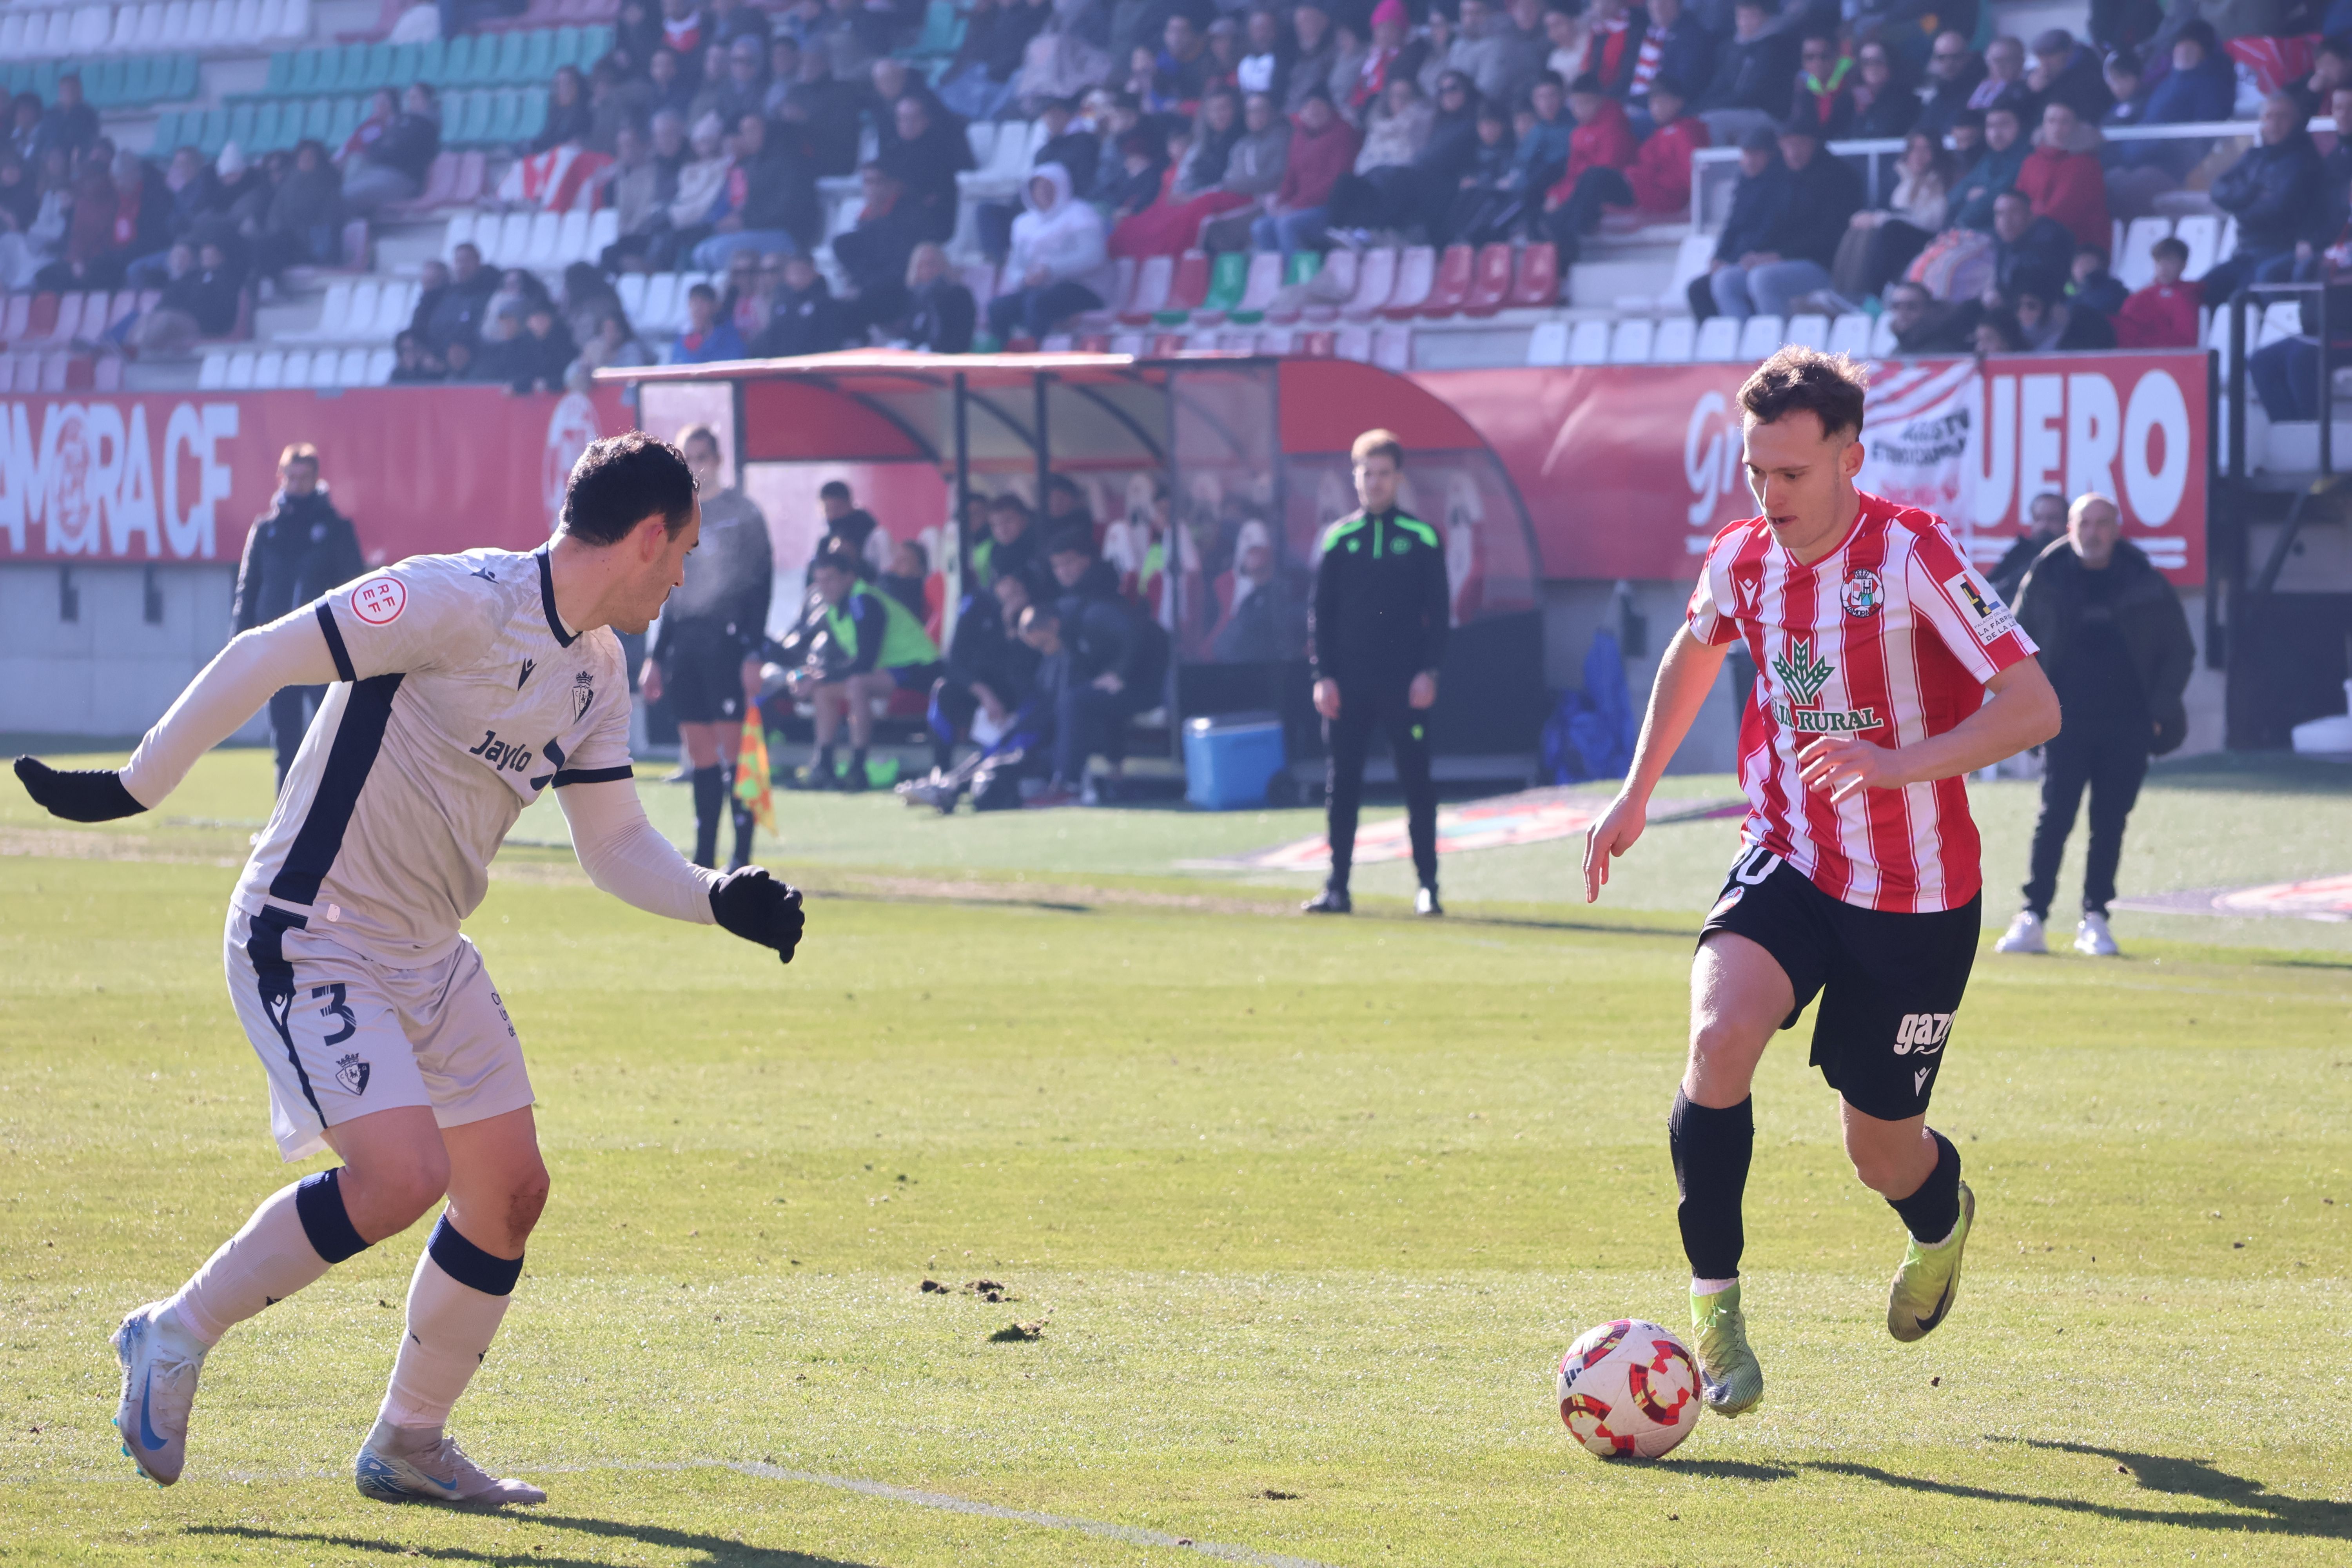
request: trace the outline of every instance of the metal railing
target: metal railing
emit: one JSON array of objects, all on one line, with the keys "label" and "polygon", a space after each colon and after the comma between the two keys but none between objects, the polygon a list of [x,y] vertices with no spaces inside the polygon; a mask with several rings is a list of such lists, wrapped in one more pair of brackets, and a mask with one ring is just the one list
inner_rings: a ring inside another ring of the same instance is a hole
[{"label": "metal railing", "polygon": [[2247,479],[2246,425],[2249,392],[2249,315],[2258,318],[2273,303],[2294,301],[2306,306],[2302,326],[2315,328],[2316,331],[2294,333],[2275,341],[2315,336],[2318,356],[2316,371],[2318,474],[2323,478],[2333,476],[2333,413],[2335,391],[2331,363],[2333,339],[2330,307],[2334,287],[2318,282],[2249,284],[2218,308],[2229,311],[2228,420],[2229,478],[2241,483]]},{"label": "metal railing", "polygon": [[[1728,212],[1730,188],[1738,174],[1738,149],[1723,145],[1694,152],[1691,222],[1695,232],[1715,232]],[[1868,199],[1873,205],[1884,205],[1892,195],[1895,182],[1894,165],[1906,145],[1902,138],[1831,142],[1825,151],[1857,165],[1864,172]],[[2251,142],[2258,134],[2259,125],[2252,121],[2100,128],[2105,142],[2215,141],[2240,137]],[[2309,131],[2334,132],[2335,121],[2323,115],[2308,121]]]}]

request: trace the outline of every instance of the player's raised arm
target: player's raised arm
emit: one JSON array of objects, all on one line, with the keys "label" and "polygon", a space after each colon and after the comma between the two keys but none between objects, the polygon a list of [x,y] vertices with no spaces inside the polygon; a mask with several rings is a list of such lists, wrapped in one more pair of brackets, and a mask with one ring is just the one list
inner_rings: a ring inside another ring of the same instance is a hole
[{"label": "player's raised arm", "polygon": [[16,759],[16,773],[36,802],[63,819],[82,822],[105,821],[132,816],[159,805],[180,783],[198,758],[240,729],[275,692],[288,686],[327,684],[339,679],[337,665],[313,606],[306,606],[268,625],[241,632],[200,672],[139,745],[125,769],[57,770],[28,755]]},{"label": "player's raised arm", "polygon": [[1695,721],[1715,682],[1729,645],[1706,642],[1686,625],[1677,629],[1660,664],[1626,781],[1604,816],[1589,829],[1584,863],[1585,898],[1594,902],[1609,877],[1609,860],[1628,851],[1645,828],[1647,802],[1658,781]]}]

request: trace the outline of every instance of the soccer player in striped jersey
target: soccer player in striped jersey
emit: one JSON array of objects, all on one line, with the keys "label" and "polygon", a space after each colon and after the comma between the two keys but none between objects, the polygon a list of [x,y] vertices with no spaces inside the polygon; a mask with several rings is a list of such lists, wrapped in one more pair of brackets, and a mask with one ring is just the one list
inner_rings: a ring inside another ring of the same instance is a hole
[{"label": "soccer player in striped jersey", "polygon": [[131,1311],[113,1338],[124,1375],[116,1420],[126,1456],[159,1485],[181,1476],[192,1403],[204,1357],[224,1333],[449,1199],[415,1268],[391,1387],[354,1463],[358,1489],[381,1501],[541,1502],[542,1490],[480,1469],[446,1436],[446,1423],[503,1318],[548,1189],[518,1037],[479,954],[458,929],[486,894],[488,864],[524,808],[551,787],[565,810],[579,858],[595,885],[652,913],[722,927],[791,958],[803,924],[799,894],[755,866],[719,876],[688,863],[644,818],[626,752],[631,704],[617,629],[642,632],[677,584],[700,530],[695,481],[677,450],[636,433],[593,443],[571,473],[559,533],[536,552],[488,550],[405,559],[234,639],[184,691],[121,770],[64,772],[19,757],[16,773],[41,805],[71,821],[111,820],[160,805],[202,753],[234,732],[280,687],[334,682],[231,900],[225,952],[232,1001],[267,1074],[276,1142],[288,1163],[331,1151],[341,1163],[280,1189],[172,1296]]},{"label": "soccer player in striped jersey", "polygon": [[2059,730],[2059,703],[2015,620],[1934,515],[1858,491],[1865,374],[1851,359],[1789,346],[1764,362],[1741,388],[1746,471],[1763,514],[1726,527],[1713,540],[1686,616],[1661,663],[1628,782],[1588,837],[1584,871],[1589,902],[1643,831],[1648,797],[1710,691],[1731,643],[1744,642],[1759,675],[1740,718],[1740,777],[1749,804],[1739,855],[1704,925],[1694,963],[1688,1059],[1668,1122],[1706,1403],[1727,1416],[1753,1408],[1764,1388],[1741,1309],[1742,1199],[1754,1141],[1749,1084],[1767,1042],[1820,995],[1810,1058],[1840,1096],[1844,1145],[1859,1178],[1890,1202],[1910,1236],[1889,1293],[1887,1328],[1902,1342],[1924,1338],[1951,1309],[1975,1205],[1954,1147],[1925,1118],[1979,937],[1981,868],[1962,775],[2047,740]]}]

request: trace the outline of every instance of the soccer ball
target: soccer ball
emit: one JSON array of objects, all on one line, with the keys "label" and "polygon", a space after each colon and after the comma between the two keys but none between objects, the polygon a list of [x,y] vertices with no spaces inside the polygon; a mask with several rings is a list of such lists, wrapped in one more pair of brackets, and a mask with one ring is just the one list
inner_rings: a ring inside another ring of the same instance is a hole
[{"label": "soccer ball", "polygon": [[1556,1384],[1561,1418],[1570,1433],[1589,1452],[1602,1458],[1659,1458],[1675,1448],[1695,1426],[1701,1412],[1700,1379],[1693,1356],[1677,1337],[1660,1324],[1639,1320],[1620,1320],[1591,1328],[1570,1346],[1560,1361]]}]

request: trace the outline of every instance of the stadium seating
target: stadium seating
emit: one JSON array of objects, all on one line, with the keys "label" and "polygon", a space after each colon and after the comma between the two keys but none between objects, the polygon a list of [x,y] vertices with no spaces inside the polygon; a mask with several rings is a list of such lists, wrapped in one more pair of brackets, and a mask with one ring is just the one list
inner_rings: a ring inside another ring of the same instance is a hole
[{"label": "stadium seating", "polygon": [[0,20],[0,58],[17,62],[151,51],[160,47],[173,51],[220,52],[247,51],[272,42],[308,37],[312,24],[310,0],[173,0],[160,5],[142,0],[125,0],[121,4],[86,4],[42,8],[13,4]]},{"label": "stadium seating", "polygon": [[1590,319],[1575,322],[1570,331],[1565,362],[1571,365],[1599,365],[1608,362],[1612,333],[1610,322],[1596,319]]},{"label": "stadium seating", "polygon": [[86,100],[102,112],[184,100],[196,96],[200,89],[199,59],[194,55],[142,54],[124,57],[38,60],[16,57],[0,44],[0,86],[11,94],[31,90],[48,102],[55,97],[57,79],[67,74],[79,75]]},{"label": "stadium seating", "polygon": [[1647,318],[1634,317],[1619,321],[1612,332],[1608,348],[1608,362],[1615,364],[1645,363],[1651,361],[1655,336],[1655,323]]}]

